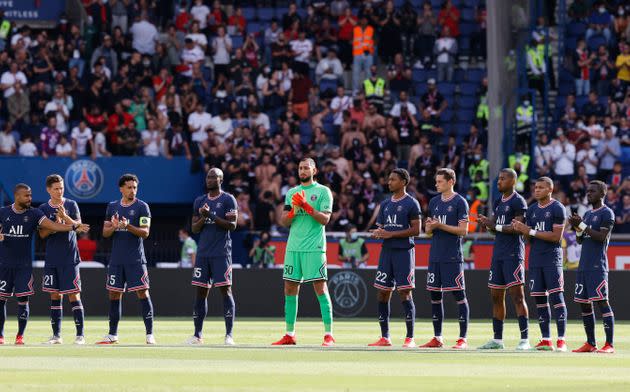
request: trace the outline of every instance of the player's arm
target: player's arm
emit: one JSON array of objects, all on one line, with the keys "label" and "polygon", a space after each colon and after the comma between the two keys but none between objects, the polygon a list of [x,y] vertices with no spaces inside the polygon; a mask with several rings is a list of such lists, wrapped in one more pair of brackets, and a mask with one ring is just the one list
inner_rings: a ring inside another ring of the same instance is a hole
[{"label": "player's arm", "polygon": [[284,227],[290,227],[295,214],[293,207],[290,205],[284,205],[284,208],[280,218],[280,225]]},{"label": "player's arm", "polygon": [[585,233],[589,235],[593,241],[604,242],[607,238],[614,225],[614,218],[602,223],[599,230],[595,230],[583,223],[582,219],[578,214],[573,214],[569,219],[570,224],[576,230],[577,234],[577,240],[580,245],[583,241],[583,234]]},{"label": "player's arm", "polygon": [[234,231],[237,226],[237,214],[236,210],[232,210],[226,214],[225,219],[219,217],[215,215],[212,218],[215,224],[223,229],[230,231]]},{"label": "player's arm", "polygon": [[410,221],[410,227],[404,230],[392,231],[387,231],[383,228],[379,228],[371,231],[373,238],[391,239],[394,238],[406,238],[418,236],[420,233],[421,226],[421,222],[419,216],[415,219]]},{"label": "player's arm", "polygon": [[[496,218],[493,214],[492,218],[488,218],[481,214],[479,214],[479,222],[483,225],[490,231],[495,233],[500,231],[505,234],[520,235],[521,233],[515,230],[511,224],[506,225],[496,225]],[[517,215],[514,219],[518,221],[523,223],[525,220],[524,215]],[[500,226],[500,230],[496,227]]]},{"label": "player's arm", "polygon": [[[330,221],[331,216],[331,212],[325,207],[325,211],[317,211],[306,201],[304,191],[300,192],[296,192],[291,199],[291,204],[293,208],[297,207],[302,209],[320,224],[325,225]],[[332,206],[332,198],[329,193],[324,201],[322,201],[322,204],[326,204],[327,201]],[[289,213],[287,211],[287,216]],[[285,210],[286,212],[286,205]]]},{"label": "player's arm", "polygon": [[437,229],[457,236],[466,236],[468,233],[468,220],[460,220],[457,226],[453,226],[441,223],[435,219],[435,223],[432,231]]},{"label": "player's arm", "polygon": [[132,234],[143,239],[147,239],[150,233],[150,217],[141,216],[140,219],[139,226],[135,226],[130,224],[125,217],[121,222],[121,228],[126,230]]},{"label": "player's arm", "polygon": [[532,237],[548,242],[559,243],[562,238],[563,233],[564,229],[564,224],[553,224],[553,231],[538,231],[534,230],[530,227],[523,223],[513,220],[512,225],[516,230],[523,234],[526,239],[530,239]]},{"label": "player's arm", "polygon": [[66,232],[75,231],[79,233],[88,232],[90,227],[85,224],[68,224],[70,225],[54,222],[44,216],[40,222],[39,227],[52,232]]}]

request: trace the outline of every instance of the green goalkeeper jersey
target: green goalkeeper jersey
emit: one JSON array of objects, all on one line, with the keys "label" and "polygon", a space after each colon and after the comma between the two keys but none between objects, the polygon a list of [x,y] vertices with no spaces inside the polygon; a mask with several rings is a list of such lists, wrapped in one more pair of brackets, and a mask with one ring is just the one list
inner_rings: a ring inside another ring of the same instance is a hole
[{"label": "green goalkeeper jersey", "polygon": [[[326,247],[325,226],[317,222],[315,219],[300,208],[298,208],[292,221],[286,250],[297,252],[326,252]],[[332,213],[332,194],[329,188],[314,181],[311,185],[307,186],[300,185],[289,190],[285,199],[285,206],[291,206],[292,196],[296,193],[304,191],[306,201],[317,211]]]}]

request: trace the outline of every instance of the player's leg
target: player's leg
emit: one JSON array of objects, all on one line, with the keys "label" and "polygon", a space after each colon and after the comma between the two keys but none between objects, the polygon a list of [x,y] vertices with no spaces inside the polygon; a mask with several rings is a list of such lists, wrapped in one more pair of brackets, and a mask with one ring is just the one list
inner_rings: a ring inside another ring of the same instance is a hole
[{"label": "player's leg", "polygon": [[201,344],[203,337],[202,333],[203,329],[203,325],[207,314],[208,308],[207,299],[212,283],[211,276],[210,278],[211,270],[210,259],[206,258],[198,257],[195,262],[191,284],[196,287],[195,292],[195,297],[193,311],[194,335],[186,341],[189,344]]},{"label": "player's leg", "polygon": [[566,346],[565,337],[567,321],[567,311],[563,292],[564,290],[563,272],[562,267],[550,267],[544,269],[545,280],[547,289],[549,294],[549,299],[554,310],[554,316],[556,321],[558,338],[557,343],[557,349],[560,351],[566,351]]},{"label": "player's leg", "polygon": [[106,286],[110,303],[109,310],[109,327],[108,334],[100,341],[96,343],[105,345],[118,343],[118,327],[122,314],[122,298],[125,288],[125,277],[123,265],[110,265],[108,266]]},{"label": "player's leg", "polygon": [[84,318],[85,320],[84,310],[81,299],[80,292],[68,294],[68,299],[70,303],[73,315],[76,331],[75,344],[85,344],[84,331]]},{"label": "player's leg", "polygon": [[301,258],[301,253],[288,251],[285,254],[283,274],[284,285],[285,305],[284,303],[286,333],[281,339],[271,344],[274,345],[292,345],[296,344],[295,331],[295,326],[297,318],[298,306],[298,299],[300,284],[303,280]]},{"label": "player's leg", "polygon": [[421,348],[439,348],[443,347],[442,327],[444,315],[442,286],[440,272],[440,263],[433,263],[429,262],[426,281],[426,289],[430,293],[432,313],[432,320],[434,332],[434,337],[427,343],[419,347]]},{"label": "player's leg", "polygon": [[285,308],[285,314],[286,334],[290,336],[295,336],[295,326],[297,318],[298,308],[298,300],[300,287],[300,283],[292,281],[286,280],[284,282]]},{"label": "player's leg", "polygon": [[33,287],[32,267],[27,267],[17,268],[15,271],[15,296],[17,297],[18,305],[18,331],[15,344],[23,344],[23,337],[29,318],[30,311],[29,306],[29,296],[34,294]]},{"label": "player's leg", "polygon": [[381,338],[368,346],[391,346],[391,341],[389,331],[389,322],[391,310],[390,302],[392,293],[395,288],[395,284],[393,272],[392,257],[391,251],[387,249],[382,249],[379,257],[379,261],[373,285],[377,290],[377,307],[379,324],[381,331]]},{"label": "player's leg", "polygon": [[406,338],[403,346],[408,348],[416,346],[414,339],[415,320],[416,312],[415,305],[413,300],[412,291],[415,287],[415,248],[397,251],[393,255],[394,259],[392,263],[395,281],[404,311],[404,315],[406,327]]},{"label": "player's leg", "polygon": [[483,350],[488,349],[503,349],[503,330],[505,315],[505,280],[502,267],[503,263],[503,260],[497,258],[493,258],[491,264],[488,281],[488,286],[490,289],[492,304],[492,312],[493,338],[478,348]]},{"label": "player's leg", "polygon": [[153,331],[154,313],[153,306],[150,295],[149,289],[141,289],[136,291],[136,294],[141,304],[141,314],[145,325],[146,339],[146,344],[155,344],[155,340],[153,336]]},{"label": "player's leg", "polygon": [[588,289],[588,283],[586,279],[586,275],[583,271],[578,271],[576,277],[576,281],[574,293],[574,301],[580,305],[582,319],[586,337],[586,342],[582,346],[577,349],[573,350],[573,352],[583,353],[584,352],[592,352],[597,351],[595,333],[595,315],[591,300],[589,300]]},{"label": "player's leg", "polygon": [[[313,287],[318,299],[322,319],[325,331],[323,346],[333,346],[335,342],[333,335],[333,314],[331,297],[330,296],[325,278],[320,280],[313,281]],[[321,256],[325,258],[325,255]],[[316,261],[316,258],[312,259]]]},{"label": "player's leg", "polygon": [[219,288],[223,298],[224,317],[226,330],[225,341],[226,345],[233,345],[234,343],[232,336],[233,327],[235,315],[235,303],[231,289],[232,281],[232,264],[231,257],[226,257],[212,258],[211,270],[213,285]]},{"label": "player's leg", "polygon": [[602,317],[606,339],[606,344],[597,352],[606,353],[614,353],[614,328],[615,320],[613,311],[607,299],[596,302],[602,314]]},{"label": "player's leg", "polygon": [[127,264],[122,267],[124,267],[125,277],[129,292],[136,292],[136,295],[141,305],[141,316],[145,325],[146,337],[146,344],[155,344],[155,340],[153,336],[153,331],[154,311],[152,302],[149,291],[150,286],[148,272],[147,268],[145,264]]},{"label": "player's leg", "polygon": [[69,265],[58,268],[59,293],[63,295],[67,295],[71,306],[76,330],[75,344],[85,344],[84,333],[84,310],[80,296],[81,290],[81,282],[79,265]]},{"label": "player's leg", "polygon": [[6,297],[2,296],[0,296],[0,344],[4,344],[4,327],[6,319],[6,306],[7,300],[6,302]]},{"label": "player's leg", "polygon": [[4,328],[6,320],[7,315],[6,310],[7,299],[13,295],[14,273],[14,268],[0,268],[0,344],[4,344]]},{"label": "player's leg", "polygon": [[53,336],[45,343],[50,344],[61,344],[61,329],[63,309],[62,300],[62,296],[59,292],[59,276],[57,267],[52,267],[46,266],[44,270],[42,286],[42,291],[50,293],[50,317]]},{"label": "player's leg", "polygon": [[517,350],[525,350],[530,348],[528,336],[529,326],[529,315],[527,303],[525,301],[524,284],[520,283],[512,286],[507,289],[516,310],[520,334],[520,341],[517,347]]},{"label": "player's leg", "polygon": [[469,321],[470,316],[469,305],[466,297],[464,271],[462,263],[443,263],[442,267],[442,282],[446,290],[452,291],[454,297],[457,303],[459,312],[458,319],[460,333],[457,341],[453,348],[460,349],[464,349],[468,346],[466,340]]},{"label": "player's leg", "polygon": [[553,350],[553,346],[550,337],[550,325],[551,312],[549,306],[543,271],[543,269],[539,267],[530,267],[529,272],[530,295],[535,298],[539,323],[539,327],[541,332],[541,341],[534,347],[538,350]]}]

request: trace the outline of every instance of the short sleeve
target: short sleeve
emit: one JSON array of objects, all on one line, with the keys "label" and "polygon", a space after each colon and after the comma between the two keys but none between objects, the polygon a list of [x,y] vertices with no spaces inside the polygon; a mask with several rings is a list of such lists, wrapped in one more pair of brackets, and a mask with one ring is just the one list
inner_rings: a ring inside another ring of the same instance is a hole
[{"label": "short sleeve", "polygon": [[527,206],[525,201],[522,197],[517,197],[514,203],[514,213],[515,217],[523,216],[525,215],[527,210]]},{"label": "short sleeve", "polygon": [[320,212],[332,213],[332,194],[331,190],[327,187],[324,187],[324,189],[322,193],[322,198],[320,202]]},{"label": "short sleeve", "polygon": [[237,212],[238,210],[238,206],[235,198],[231,195],[229,195],[226,205],[226,211],[229,212]]},{"label": "short sleeve", "polygon": [[560,225],[564,227],[565,223],[566,216],[566,212],[564,207],[558,203],[555,206],[554,210],[553,219],[553,225],[555,226]]},{"label": "short sleeve", "polygon": [[468,204],[465,200],[460,198],[457,209],[457,214],[458,222],[468,222],[469,220],[469,208]]},{"label": "short sleeve", "polygon": [[379,207],[379,211],[377,215],[376,222],[377,225],[379,226],[383,226],[384,222],[384,209],[386,202],[382,202]]},{"label": "short sleeve", "polygon": [[151,224],[151,215],[150,210],[148,204],[144,203],[143,202],[141,210],[141,214],[139,218],[139,226],[142,227],[149,227]]},{"label": "short sleeve", "polygon": [[33,208],[29,210],[32,211],[33,216],[38,223],[38,225],[40,225],[44,219],[45,220],[47,218],[44,212],[41,210],[37,208]]},{"label": "short sleeve", "polygon": [[112,205],[110,202],[107,207],[105,217],[106,215],[106,220],[111,220],[112,217],[114,213],[113,210]]},{"label": "short sleeve", "polygon": [[76,221],[81,221],[81,216],[79,207],[76,201],[72,201],[72,207],[73,211],[71,211],[71,218]]},{"label": "short sleeve", "polygon": [[435,198],[432,198],[429,202],[428,211],[427,215],[429,216],[427,217],[433,218],[434,216],[434,203]]},{"label": "short sleeve", "polygon": [[289,190],[285,196],[285,206],[289,206],[290,207],[292,203],[291,204],[291,199],[294,193],[294,189],[289,189]]},{"label": "short sleeve", "polygon": [[609,228],[611,231],[615,223],[615,215],[613,211],[609,209],[606,209],[602,217],[602,221],[600,227],[603,228]]},{"label": "short sleeve", "polygon": [[421,213],[420,206],[418,202],[415,198],[410,199],[412,200],[408,215],[408,217],[409,221],[421,219]]},{"label": "short sleeve", "polygon": [[199,211],[200,205],[199,207],[200,202],[200,198],[197,198],[193,203],[193,217],[197,217],[200,216]]},{"label": "short sleeve", "polygon": [[532,225],[531,214],[532,216],[532,208],[533,207],[529,206],[527,211],[525,213],[525,221],[526,225],[531,227]]}]

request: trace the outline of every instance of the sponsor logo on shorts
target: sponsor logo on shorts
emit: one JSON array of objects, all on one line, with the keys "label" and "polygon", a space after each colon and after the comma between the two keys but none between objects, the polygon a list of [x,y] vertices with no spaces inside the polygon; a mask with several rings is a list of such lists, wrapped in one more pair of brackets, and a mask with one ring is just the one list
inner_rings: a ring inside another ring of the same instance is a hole
[{"label": "sponsor logo on shorts", "polygon": [[343,271],[334,274],[328,283],[331,296],[334,304],[333,309],[335,314],[342,317],[353,317],[357,315],[363,310],[366,305],[368,292],[366,284],[361,276],[351,271]]}]

